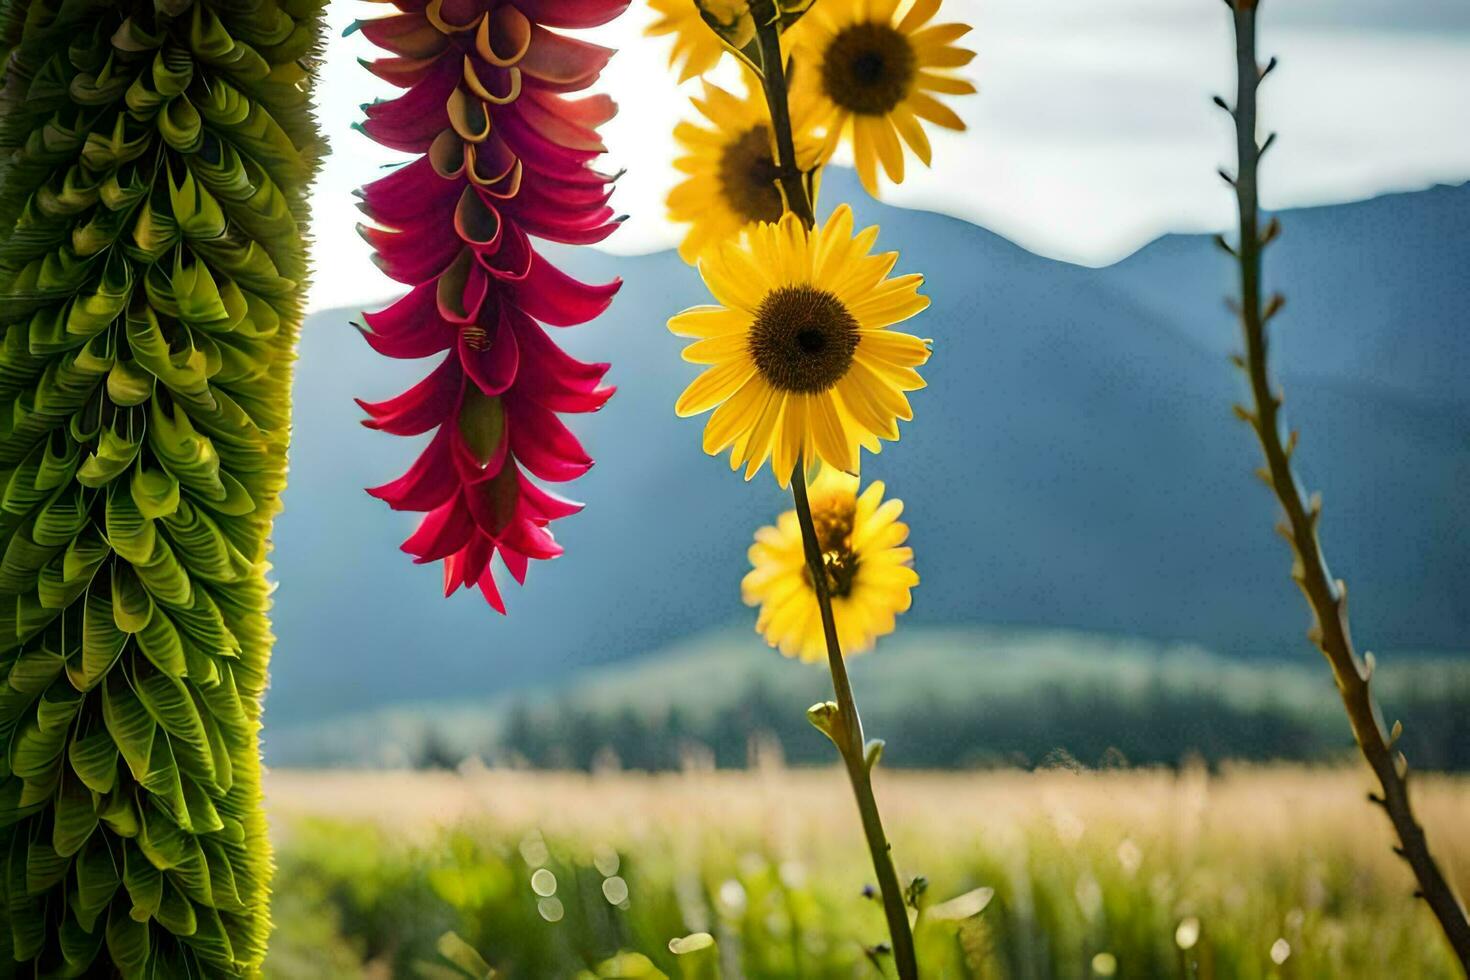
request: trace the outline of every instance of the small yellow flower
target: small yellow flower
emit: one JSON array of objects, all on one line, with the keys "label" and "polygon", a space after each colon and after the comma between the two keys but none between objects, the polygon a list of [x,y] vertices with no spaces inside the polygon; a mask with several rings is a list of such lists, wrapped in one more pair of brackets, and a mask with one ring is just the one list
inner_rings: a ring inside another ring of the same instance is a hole
[{"label": "small yellow flower", "polygon": [[856,471],[861,448],[879,452],[881,439],[898,439],[897,420],[913,418],[905,393],[925,386],[915,368],[929,360],[929,342],[887,328],[926,309],[929,300],[917,292],[924,278],[916,274],[887,278],[898,258],[897,252],[869,255],[879,231],[873,226],[854,236],[852,211],[845,205],[838,208],[823,227],[808,231],[794,215],[750,227],[738,240],[725,242],[699,260],[701,276],[719,304],[690,308],[668,321],[672,333],[698,339],[683,350],[684,360],[710,367],[687,387],[675,407],[684,418],[715,409],[704,431],[703,447],[712,456],[730,449],[732,470],[745,466],[747,481],[770,459],[779,484],[786,487],[799,460],[811,468],[821,461],[842,471]]},{"label": "small yellow flower", "polygon": [[904,142],[927,167],[932,155],[922,122],[957,131],[966,127],[960,118],[934,96],[974,94],[974,86],[954,73],[973,59],[974,52],[953,44],[971,30],[968,25],[955,23],[926,26],[939,10],[940,0],[821,0],[803,17],[804,32],[795,51],[797,87],[810,92],[817,105],[815,123],[826,131],[828,154],[843,137],[852,141],[856,167],[865,189],[876,196],[878,188],[877,167],[880,162],[889,179],[898,184],[904,178]]},{"label": "small yellow flower", "polygon": [[[670,220],[691,225],[680,246],[680,255],[691,264],[713,245],[736,236],[749,225],[757,221],[778,222],[786,208],[776,184],[778,171],[774,139],[765,98],[758,86],[750,86],[744,99],[705,81],[703,97],[691,100],[709,125],[682,122],[675,128],[675,137],[687,153],[675,160],[675,168],[688,176],[672,190],[667,200]],[[799,103],[791,105],[798,168],[809,173],[817,167],[821,144],[811,133],[807,114]]]},{"label": "small yellow flower", "polygon": [[668,63],[678,70],[680,82],[705,74],[717,65],[726,49],[720,39],[704,21],[694,0],[649,0],[649,6],[660,17],[646,28],[645,34],[652,37],[674,35]]},{"label": "small yellow flower", "polygon": [[[904,506],[899,499],[883,501],[884,484],[874,481],[858,496],[858,478],[825,467],[809,491],[817,537],[822,548],[839,642],[846,656],[870,650],[876,638],[893,632],[897,615],[910,609],[912,590],[920,581],[912,566],[913,551],[905,545],[909,527],[898,520]],[[756,629],[786,656],[810,662],[826,657],[825,637],[795,510],[782,513],[776,525],[760,528],[748,553],[752,568],[741,584],[745,603],[760,607]]]}]

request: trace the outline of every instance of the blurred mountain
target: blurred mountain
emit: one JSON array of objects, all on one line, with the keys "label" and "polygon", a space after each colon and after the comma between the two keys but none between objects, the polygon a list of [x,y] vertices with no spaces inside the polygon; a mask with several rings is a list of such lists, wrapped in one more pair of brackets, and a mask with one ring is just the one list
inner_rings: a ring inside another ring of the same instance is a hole
[{"label": "blurred mountain", "polygon": [[[1289,554],[1274,533],[1275,503],[1254,477],[1255,442],[1229,410],[1244,388],[1225,356],[1236,344],[1235,324],[1222,305],[1232,267],[1204,236],[1168,236],[1111,268],[1092,270],[1038,257],[983,229],[930,213],[898,210],[868,200],[844,170],[825,181],[825,201],[854,200],[860,221],[882,223],[881,246],[902,249],[899,271],[924,271],[934,306],[910,325],[936,345],[902,443],[863,465],[906,501],[922,580],[910,621],[933,626],[982,623],[1067,627],[1203,644],[1226,654],[1315,656],[1305,641],[1306,613],[1288,577]],[[294,723],[393,702],[476,697],[659,649],[713,625],[750,623],[737,595],[750,533],[787,505],[767,471],[747,486],[698,448],[703,421],[675,419],[671,404],[694,372],[663,323],[670,313],[706,299],[697,276],[670,252],[624,259],[588,250],[552,250],[570,272],[593,281],[622,275],[627,285],[601,322],[557,334],[581,356],[610,360],[620,392],[599,415],[573,421],[599,465],[569,491],[589,507],[556,529],[569,554],[533,568],[526,588],[506,587],[510,616],[499,617],[476,596],[440,597],[438,568],[415,567],[396,548],[415,523],[361,492],[402,472],[417,444],[362,429],[352,397],[385,398],[420,378],[430,366],[378,358],[352,332],[349,310],[313,315],[302,336],[290,485],[276,535],[277,645],[270,710],[273,723]],[[1298,461],[1308,488],[1326,488],[1323,535],[1336,572],[1351,582],[1357,639],[1373,649],[1463,650],[1470,627],[1470,438],[1470,332],[1470,185],[1282,214],[1284,237],[1268,254],[1271,280],[1289,294],[1275,333],[1289,419],[1304,431]]]}]

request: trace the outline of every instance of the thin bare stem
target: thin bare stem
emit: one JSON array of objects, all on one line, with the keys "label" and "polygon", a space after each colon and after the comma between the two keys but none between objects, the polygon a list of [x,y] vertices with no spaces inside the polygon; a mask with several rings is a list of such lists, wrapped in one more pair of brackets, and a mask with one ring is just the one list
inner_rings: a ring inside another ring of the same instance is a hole
[{"label": "thin bare stem", "polygon": [[1237,408],[1259,438],[1266,465],[1259,473],[1274,492],[1286,516],[1279,529],[1294,551],[1293,577],[1301,589],[1315,619],[1310,636],[1330,664],[1359,748],[1381,786],[1381,794],[1369,797],[1386,812],[1399,841],[1396,851],[1407,862],[1418,882],[1420,896],[1428,903],[1465,971],[1470,975],[1470,920],[1429,849],[1425,834],[1414,815],[1409,794],[1407,760],[1394,746],[1399,729],[1389,736],[1370,688],[1374,659],[1360,660],[1350,637],[1346,584],[1331,577],[1317,533],[1321,507],[1318,497],[1305,498],[1291,464],[1297,434],[1284,434],[1280,414],[1283,398],[1271,385],[1268,364],[1268,323],[1284,303],[1279,293],[1263,300],[1261,283],[1262,251],[1279,233],[1274,218],[1264,231],[1259,227],[1258,164],[1272,140],[1256,143],[1257,95],[1259,84],[1276,63],[1260,66],[1256,59],[1256,14],[1259,0],[1226,0],[1234,15],[1238,78],[1236,106],[1224,106],[1234,118],[1237,137],[1238,172],[1233,178],[1222,174],[1235,187],[1239,216],[1239,242],[1231,250],[1238,260],[1240,273],[1239,313],[1247,352],[1239,364],[1248,377],[1254,409]]},{"label": "thin bare stem", "polygon": [[[806,459],[798,460],[791,479],[794,504],[802,534],[805,555],[822,622],[834,690],[836,711],[822,719],[821,727],[836,745],[849,777],[878,882],[890,935],[895,965],[901,980],[917,980],[918,971],[908,913],[872,786],[871,771],[876,754],[869,758],[861,720],[852,691],[836,628],[825,562],[816,533],[806,486]],[[774,5],[768,2],[751,5],[757,21],[757,40],[763,66],[763,88],[770,110],[777,149],[778,178],[788,207],[810,229],[814,224],[814,210],[795,157],[786,80]]]}]

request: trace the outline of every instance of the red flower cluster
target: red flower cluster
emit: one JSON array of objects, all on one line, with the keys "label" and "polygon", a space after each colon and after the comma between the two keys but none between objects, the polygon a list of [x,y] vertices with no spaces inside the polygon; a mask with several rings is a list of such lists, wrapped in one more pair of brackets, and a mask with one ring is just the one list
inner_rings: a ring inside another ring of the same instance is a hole
[{"label": "red flower cluster", "polygon": [[425,450],[403,477],[369,491],[395,508],[427,514],[402,547],[420,563],[444,560],[445,593],[477,585],[493,607],[505,611],[489,566],[497,551],[514,578],[523,583],[529,559],[549,559],[561,553],[548,524],[581,508],[533,483],[574,480],[593,464],[558,413],[596,411],[614,391],[601,383],[608,365],[583,363],[562,352],[543,327],[586,323],[606,309],[621,282],[594,287],[569,278],[538,254],[527,236],[574,244],[597,243],[617,226],[608,202],[613,178],[589,166],[604,149],[595,128],[615,114],[607,96],[566,97],[596,80],[613,51],[547,29],[594,27],[624,11],[626,0],[393,0],[400,13],[361,24],[366,37],[392,54],[369,65],[376,76],[407,90],[396,99],[367,106],[363,131],[380,144],[422,156],[362,190],[362,208],[375,225],[362,229],[386,274],[410,287],[408,295],[366,319],[365,339],[389,358],[421,358],[448,351],[442,363],[419,384],[388,401],[362,404],[370,427],[406,437],[437,430]]}]

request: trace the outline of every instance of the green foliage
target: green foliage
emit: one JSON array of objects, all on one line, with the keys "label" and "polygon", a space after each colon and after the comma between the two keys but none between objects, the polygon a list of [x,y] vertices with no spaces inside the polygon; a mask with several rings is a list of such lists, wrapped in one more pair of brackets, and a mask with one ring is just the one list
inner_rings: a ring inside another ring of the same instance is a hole
[{"label": "green foliage", "polygon": [[323,0],[156,0],[16,0],[0,7],[0,53],[8,53],[0,99],[0,733],[1,956],[41,975],[228,976],[252,974],[264,957],[271,858],[261,806],[258,726],[270,643],[267,538],[284,482],[291,368],[305,275],[304,196],[320,150],[307,104],[308,63],[318,42]]},{"label": "green foliage", "polygon": [[[1324,761],[1351,753],[1354,745],[1334,688],[1308,656],[1292,662],[1239,660],[1127,638],[1017,629],[957,630],[913,629],[884,640],[879,655],[855,658],[850,671],[869,728],[888,737],[882,765],[892,768],[1033,767],[1076,762],[1088,768],[1236,761]],[[523,692],[499,704],[403,708],[354,720],[334,718],[316,724],[316,745],[297,747],[277,737],[278,761],[306,765],[375,762],[394,741],[401,757],[423,768],[452,768],[468,755],[543,768],[588,769],[615,758],[624,769],[674,770],[707,753],[721,769],[746,766],[753,745],[777,744],[789,764],[828,764],[831,748],[804,718],[807,708],[831,695],[824,669],[791,664],[743,633],[714,635],[663,656],[599,669],[555,690]],[[1377,679],[1387,722],[1406,721],[1400,745],[1417,770],[1470,771],[1470,661],[1392,653],[1381,658]]]}]

